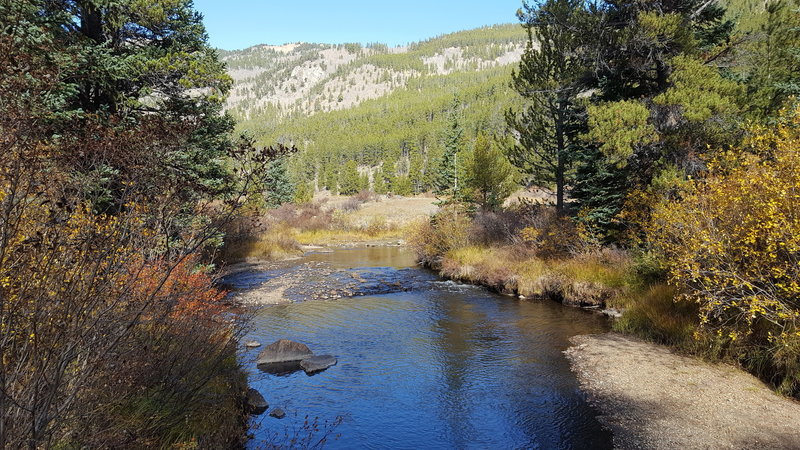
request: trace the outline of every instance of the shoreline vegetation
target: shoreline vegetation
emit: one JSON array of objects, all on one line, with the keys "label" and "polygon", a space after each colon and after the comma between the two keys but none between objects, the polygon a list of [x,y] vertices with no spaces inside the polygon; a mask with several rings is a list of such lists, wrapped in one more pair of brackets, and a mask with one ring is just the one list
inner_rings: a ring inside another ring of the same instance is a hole
[{"label": "shoreline vegetation", "polygon": [[[698,304],[679,299],[676,287],[667,284],[663,268],[647,254],[601,245],[585,234],[569,219],[560,217],[548,206],[524,204],[501,212],[482,211],[469,213],[457,206],[446,207],[429,221],[418,225],[407,238],[409,246],[416,251],[421,264],[436,271],[444,278],[481,285],[500,293],[527,299],[545,299],[571,306],[600,311],[613,318],[613,329],[617,332],[634,336],[668,347],[680,353],[705,360],[729,363],[762,377],[769,384],[770,378],[747,364],[741,357],[746,348],[728,345],[714,333],[704,333],[700,325]],[[773,389],[786,395],[791,393],[782,390],[780,384],[772,382]]]},{"label": "shoreline vegetation", "polygon": [[[246,376],[236,356],[249,319],[216,282],[220,268],[241,261],[293,258],[312,245],[408,244],[424,264],[448,278],[479,284],[510,295],[549,299],[618,316],[613,329],[700,359],[728,363],[750,372],[782,395],[800,398],[800,101],[800,13],[794,0],[716,2],[704,0],[603,1],[549,0],[525,2],[517,14],[521,28],[509,25],[455,33],[392,52],[382,45],[293,45],[291,55],[259,47],[226,54],[232,66],[262,75],[256,86],[236,85],[191,1],[23,1],[0,2],[0,437],[0,448],[226,448],[244,445]],[[318,106],[298,96],[296,114],[247,95],[282,89],[325,96]],[[334,112],[367,76],[395,91]],[[313,87],[298,79],[273,85],[270,73],[294,74],[304,64],[334,85]],[[609,335],[590,345],[654,349],[638,341]],[[520,186],[554,192],[546,202],[529,197],[506,201]],[[342,63],[340,69],[315,60],[324,47]],[[697,387],[690,381],[667,387],[689,397]],[[644,406],[653,414],[664,413],[656,400]],[[444,57],[456,45],[459,62]],[[616,376],[611,367],[592,376]],[[262,74],[262,61],[278,64]],[[230,98],[244,100],[231,110]],[[675,371],[656,369],[668,379]]]}]

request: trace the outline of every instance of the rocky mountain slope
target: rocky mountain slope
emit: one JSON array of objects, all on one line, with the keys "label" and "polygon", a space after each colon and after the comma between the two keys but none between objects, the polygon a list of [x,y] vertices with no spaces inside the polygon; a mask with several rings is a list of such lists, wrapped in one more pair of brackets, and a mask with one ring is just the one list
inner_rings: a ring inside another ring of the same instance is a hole
[{"label": "rocky mountain slope", "polygon": [[492,26],[450,34],[402,47],[388,47],[382,44],[341,44],[337,45],[302,43],[278,45],[260,45],[237,51],[223,51],[221,55],[235,83],[226,107],[239,119],[255,119],[261,116],[280,117],[297,114],[304,115],[351,108],[367,100],[379,98],[407,85],[411,79],[435,75],[446,75],[457,72],[485,70],[518,62],[524,48],[525,34],[518,24]]},{"label": "rocky mountain slope", "polygon": [[221,54],[235,83],[226,107],[238,121],[239,130],[250,133],[259,145],[271,145],[277,142],[296,145],[301,151],[290,159],[289,169],[295,182],[308,184],[315,189],[337,190],[343,167],[351,160],[357,163],[361,174],[369,173],[371,182],[378,167],[382,167],[388,184],[396,177],[408,187],[407,178],[416,193],[430,191],[448,132],[456,123],[464,130],[462,148],[468,152],[477,133],[494,135],[505,131],[504,112],[519,98],[509,86],[511,70],[517,66],[528,38],[518,24],[492,26],[449,34],[406,46],[391,48],[381,44],[343,44],[337,45],[298,43],[275,46],[263,45]]}]

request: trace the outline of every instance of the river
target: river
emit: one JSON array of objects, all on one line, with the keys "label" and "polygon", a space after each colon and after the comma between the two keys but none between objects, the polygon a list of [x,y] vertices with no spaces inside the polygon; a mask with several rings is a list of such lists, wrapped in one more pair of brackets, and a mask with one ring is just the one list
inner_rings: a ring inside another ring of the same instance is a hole
[{"label": "river", "polygon": [[[342,420],[325,442],[328,448],[611,448],[611,435],[596,421],[596,412],[587,404],[563,354],[572,335],[607,332],[608,324],[602,316],[547,301],[527,301],[498,295],[481,288],[440,280],[434,273],[416,267],[410,251],[395,247],[372,247],[311,254],[296,262],[327,268],[331,281],[348,275],[367,290],[333,300],[313,300],[263,307],[255,315],[248,338],[267,344],[282,338],[305,343],[317,354],[334,354],[339,364],[310,377],[301,371],[280,376],[262,372],[253,363],[259,349],[242,351],[251,386],[263,393],[272,408],[281,407],[288,415],[280,420],[264,415],[253,418],[255,438],[250,442],[251,449],[308,435],[303,426],[306,419],[318,418],[321,430],[315,434],[312,443],[324,435],[325,423]],[[292,269],[239,273],[224,280],[235,288],[248,289]],[[326,277],[308,280],[325,286]],[[391,287],[385,290],[369,288],[374,285]]]}]

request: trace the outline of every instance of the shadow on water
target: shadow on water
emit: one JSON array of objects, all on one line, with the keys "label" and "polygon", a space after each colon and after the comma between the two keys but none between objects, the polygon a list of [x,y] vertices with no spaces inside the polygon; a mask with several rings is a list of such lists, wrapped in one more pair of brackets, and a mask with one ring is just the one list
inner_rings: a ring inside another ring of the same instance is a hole
[{"label": "shadow on water", "polygon": [[523,301],[490,293],[482,288],[441,281],[432,274],[413,266],[413,255],[399,248],[371,248],[312,255],[307,257],[345,270],[376,271],[413,289],[380,295],[368,295],[329,301],[313,301],[265,307],[256,316],[251,337],[267,344],[282,337],[305,343],[317,354],[335,354],[340,363],[313,377],[284,368],[268,373],[255,366],[256,349],[243,354],[253,387],[262,392],[270,404],[284,409],[288,414],[284,420],[257,418],[262,424],[250,446],[257,448],[281,429],[302,426],[306,416],[330,422],[341,416],[346,418],[336,431],[342,437],[328,442],[330,448],[611,448],[611,435],[596,421],[596,414],[585,401],[562,351],[569,346],[568,339],[573,335],[608,331],[608,325],[603,317],[550,302]]},{"label": "shadow on water", "polygon": [[303,371],[299,361],[294,361],[292,362],[269,363],[265,364],[258,364],[257,369],[264,373],[265,373],[277,376],[287,376],[296,372]]}]

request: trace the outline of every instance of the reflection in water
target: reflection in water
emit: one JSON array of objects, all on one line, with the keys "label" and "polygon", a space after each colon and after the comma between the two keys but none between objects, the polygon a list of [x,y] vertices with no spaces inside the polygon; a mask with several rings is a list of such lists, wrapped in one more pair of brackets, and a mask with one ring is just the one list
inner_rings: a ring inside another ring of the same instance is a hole
[{"label": "reflection in water", "polygon": [[[269,403],[289,412],[283,421],[266,418],[256,436],[299,426],[307,415],[329,421],[344,415],[345,422],[335,431],[342,436],[328,445],[334,448],[609,448],[611,436],[601,428],[580,393],[576,382],[562,353],[572,335],[605,331],[607,327],[603,318],[548,302],[530,302],[494,295],[480,288],[438,282],[435,277],[418,270],[405,271],[428,280],[426,287],[392,294],[264,307],[255,319],[252,336],[266,344],[283,337],[305,343],[317,354],[329,353],[339,358],[339,364],[311,378],[302,371],[279,377],[258,371],[253,362],[258,349],[246,354],[252,385],[263,393]],[[309,256],[345,268],[381,267],[390,276],[414,263],[409,253],[395,248],[372,248]],[[262,444],[257,437],[252,446]]]}]

